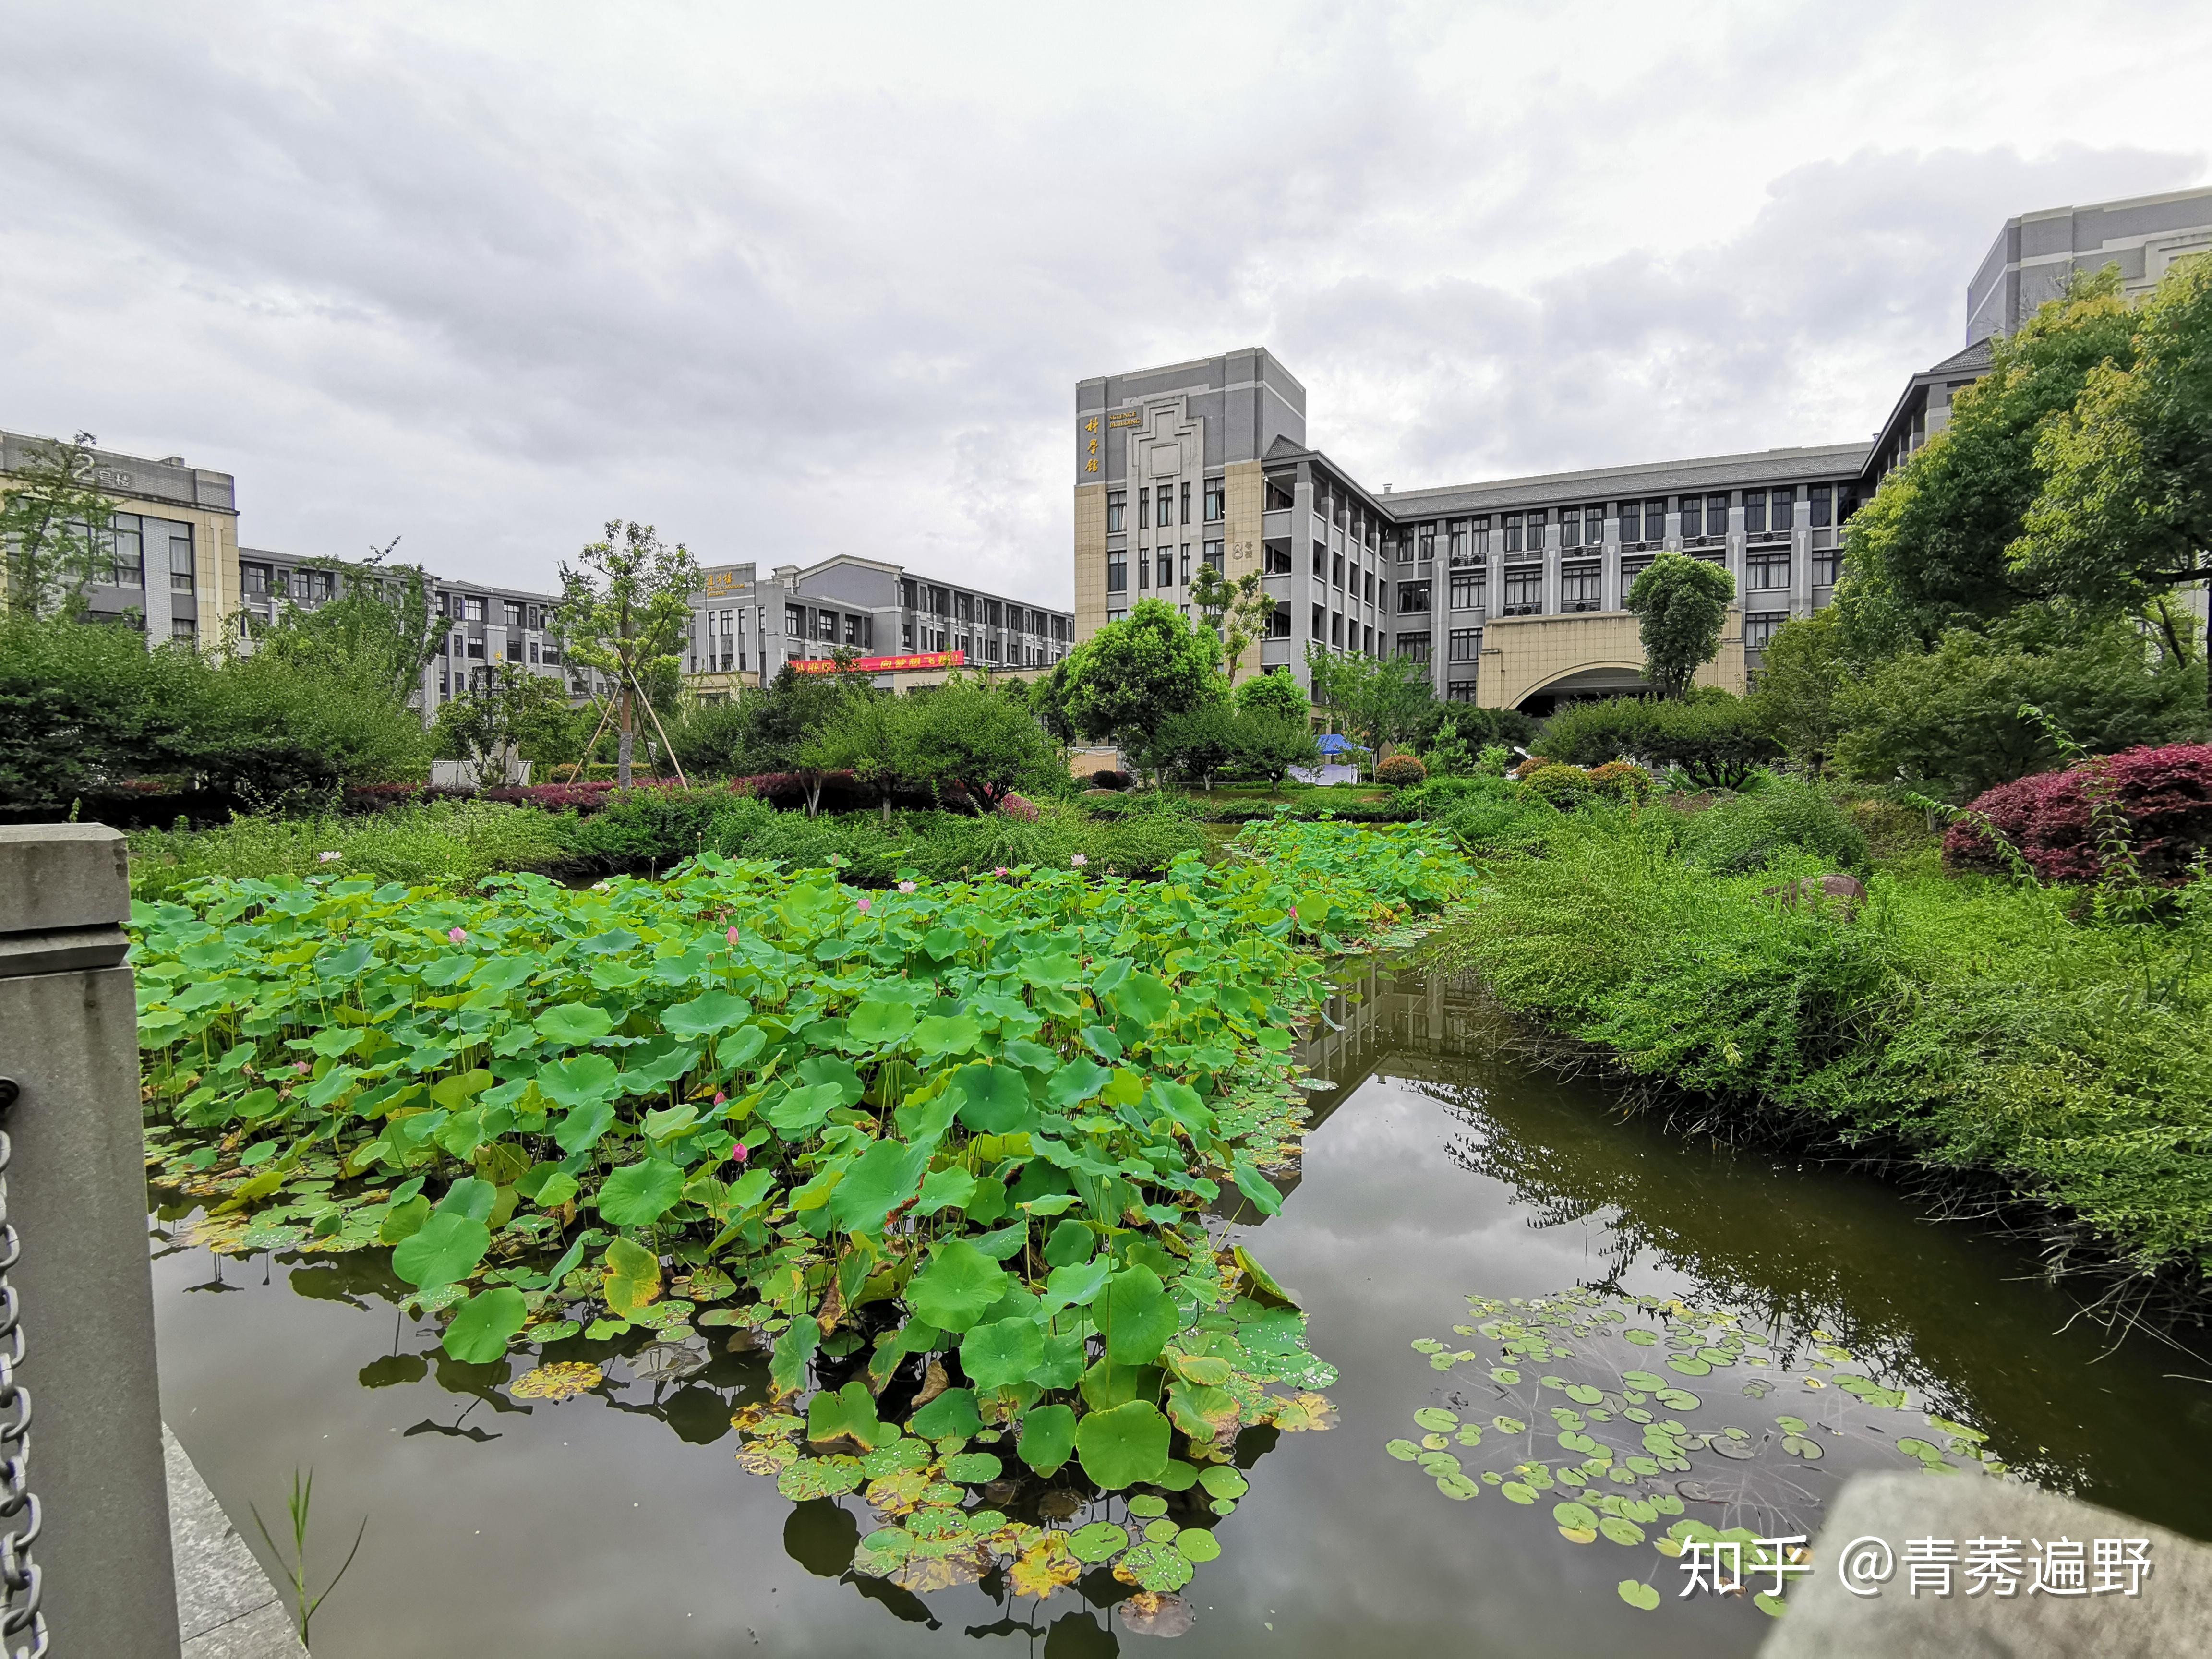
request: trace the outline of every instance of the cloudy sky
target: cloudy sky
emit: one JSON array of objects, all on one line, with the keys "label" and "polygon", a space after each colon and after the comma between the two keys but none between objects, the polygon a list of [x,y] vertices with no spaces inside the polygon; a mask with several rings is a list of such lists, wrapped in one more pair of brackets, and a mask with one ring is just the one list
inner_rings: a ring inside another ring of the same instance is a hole
[{"label": "cloudy sky", "polygon": [[651,521],[712,562],[866,554],[1068,602],[1073,384],[1080,377],[1264,343],[1309,386],[1309,435],[1368,482],[1400,486],[1866,436],[1911,372],[1962,343],[1964,283],[2007,215],[2212,179],[2203,87],[2212,64],[2212,7],[2194,3],[1712,4],[916,6],[299,3],[9,0],[0,32],[0,423],[236,472],[247,544],[345,556],[391,539],[439,571],[540,586],[611,515]]}]

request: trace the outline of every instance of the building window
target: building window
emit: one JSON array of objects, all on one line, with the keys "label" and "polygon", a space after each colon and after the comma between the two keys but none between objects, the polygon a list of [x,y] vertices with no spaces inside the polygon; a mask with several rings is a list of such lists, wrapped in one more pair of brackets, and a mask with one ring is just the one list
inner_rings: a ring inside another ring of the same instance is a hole
[{"label": "building window", "polygon": [[1151,552],[1140,550],[1137,565],[1138,572],[1138,585],[1140,591],[1150,591],[1152,567]]},{"label": "building window", "polygon": [[1502,516],[1502,532],[1503,551],[1509,555],[1523,550],[1524,525],[1523,515],[1520,514],[1506,514]]},{"label": "building window", "polygon": [[1624,558],[1621,562],[1621,590],[1624,605],[1635,580],[1653,562],[1650,556]]},{"label": "building window", "polygon": [[1808,525],[1814,528],[1828,527],[1833,524],[1832,508],[1834,490],[1832,485],[1822,483],[1810,486],[1808,506]]},{"label": "building window", "polygon": [[1789,587],[1790,577],[1790,558],[1787,550],[1753,550],[1747,554],[1746,562],[1746,586],[1752,590],[1782,590]]},{"label": "building window", "polygon": [[1560,523],[1560,545],[1564,550],[1584,546],[1594,548],[1602,545],[1603,508],[1601,505],[1583,508],[1568,507],[1561,510]]},{"label": "building window", "polygon": [[1568,612],[1599,610],[1601,605],[1601,566],[1595,563],[1580,563],[1561,567],[1561,609]]},{"label": "building window", "polygon": [[849,646],[859,647],[866,643],[862,635],[866,619],[853,613],[847,613],[844,617],[844,628],[843,642]]},{"label": "building window", "polygon": [[1218,478],[1209,478],[1205,483],[1205,519],[1206,523],[1220,523],[1225,519],[1225,481]]},{"label": "building window", "polygon": [[1416,533],[1419,561],[1427,562],[1434,560],[1437,527],[1433,523],[1419,526]]},{"label": "building window", "polygon": [[[1158,586],[1164,589],[1173,586],[1175,574],[1175,556],[1171,549],[1163,546],[1158,551]],[[1184,578],[1187,583],[1188,570],[1188,556],[1187,550],[1183,556],[1183,566]]]},{"label": "building window", "polygon": [[787,603],[785,606],[785,618],[784,633],[787,637],[795,638],[804,637],[805,630],[805,607]]},{"label": "building window", "polygon": [[1115,609],[1108,611],[1107,620],[1109,624],[1126,619],[1128,614],[1127,610]]},{"label": "building window", "polygon": [[1780,612],[1747,614],[1745,617],[1743,643],[1746,650],[1762,650],[1768,645],[1776,631],[1787,619],[1787,614]]},{"label": "building window", "polygon": [[106,574],[111,585],[125,587],[143,587],[144,570],[142,521],[137,515],[118,514],[112,517],[108,543]]},{"label": "building window", "polygon": [[270,592],[271,568],[265,564],[242,562],[240,568],[242,592],[249,598],[267,598]]},{"label": "building window", "polygon": [[[1371,605],[1376,601],[1376,576],[1372,571],[1367,571],[1362,576],[1362,590],[1364,601]],[[1383,596],[1387,603],[1387,586]]]},{"label": "building window", "polygon": [[1180,524],[1187,526],[1192,522],[1192,485],[1188,482],[1182,482],[1179,487],[1180,507]]},{"label": "building window", "polygon": [[1472,557],[1469,539],[1468,520],[1455,520],[1449,522],[1447,527],[1448,556],[1451,566],[1457,567],[1466,564]]},{"label": "building window", "polygon": [[1449,606],[1454,611],[1480,610],[1484,608],[1486,583],[1482,574],[1461,574],[1452,577],[1449,586]]},{"label": "building window", "polygon": [[1203,544],[1203,556],[1205,562],[1218,573],[1225,573],[1225,544],[1219,540],[1210,540]]},{"label": "building window", "polygon": [[1287,545],[1273,542],[1265,544],[1265,573],[1271,575],[1277,574],[1288,575],[1292,574],[1292,559]]},{"label": "building window", "polygon": [[1814,587],[1834,586],[1840,572],[1843,556],[1837,549],[1815,550],[1812,556],[1812,581]]},{"label": "building window", "polygon": [[1398,610],[1401,614],[1426,613],[1431,608],[1431,583],[1427,581],[1401,581],[1398,586],[1399,600]]},{"label": "building window", "polygon": [[1340,553],[1331,556],[1332,585],[1340,590],[1344,586],[1345,573],[1345,558]]},{"label": "building window", "polygon": [[1700,538],[1704,535],[1701,497],[1686,495],[1680,498],[1680,534],[1686,541]]},{"label": "building window", "polygon": [[1291,616],[1287,607],[1277,605],[1268,614],[1267,624],[1267,637],[1273,639],[1287,639],[1291,635]]},{"label": "building window", "polygon": [[485,652],[484,641],[480,638],[472,637],[466,641],[465,654],[467,658],[482,660],[484,657]]},{"label": "building window", "polygon": [[1448,660],[1455,662],[1475,661],[1478,658],[1480,631],[1477,629],[1454,629],[1449,633],[1448,640]]},{"label": "building window", "polygon": [[1127,586],[1127,567],[1126,552],[1114,549],[1109,552],[1107,564],[1107,589],[1109,593],[1126,592]]},{"label": "building window", "polygon": [[1295,485],[1294,474],[1267,475],[1265,480],[1264,512],[1291,510],[1295,506]]},{"label": "building window", "polygon": [[173,639],[190,641],[196,640],[197,629],[196,619],[186,617],[174,617],[172,621],[172,635]]},{"label": "building window", "polygon": [[1746,490],[1743,496],[1744,530],[1747,535],[1763,535],[1766,530],[1766,496],[1765,491]]},{"label": "building window", "polygon": [[1795,490],[1784,489],[1772,490],[1770,495],[1769,526],[1770,533],[1787,533],[1795,526]]},{"label": "building window", "polygon": [[1172,498],[1167,485],[1158,487],[1156,498],[1157,511],[1155,523],[1157,527],[1170,527],[1172,523]]},{"label": "building window", "polygon": [[1705,535],[1717,538],[1726,536],[1729,528],[1729,497],[1725,494],[1713,494],[1707,496],[1705,501]]},{"label": "building window", "polygon": [[1401,633],[1396,637],[1396,654],[1418,662],[1425,663],[1431,660],[1431,636],[1425,633]]},{"label": "building window", "polygon": [[172,527],[168,540],[168,554],[171,589],[187,593],[194,592],[195,568],[193,544],[189,526]]},{"label": "building window", "polygon": [[1517,569],[1510,568],[1504,573],[1504,614],[1509,617],[1540,614],[1542,599],[1542,572],[1540,567],[1524,567]]},{"label": "building window", "polygon": [[[1126,505],[1126,489],[1109,491],[1107,497],[1106,519],[1106,530],[1108,533],[1120,533],[1125,530]],[[911,606],[911,583],[903,584],[908,592],[907,603]]]},{"label": "building window", "polygon": [[1340,649],[1344,648],[1344,619],[1341,613],[1332,612],[1330,619],[1330,642],[1333,647]]},{"label": "building window", "polygon": [[1447,701],[1454,702],[1472,703],[1476,700],[1477,684],[1473,679],[1451,682],[1447,690]]},{"label": "building window", "polygon": [[1317,641],[1322,638],[1324,627],[1324,610],[1320,605],[1311,606],[1311,637]]}]

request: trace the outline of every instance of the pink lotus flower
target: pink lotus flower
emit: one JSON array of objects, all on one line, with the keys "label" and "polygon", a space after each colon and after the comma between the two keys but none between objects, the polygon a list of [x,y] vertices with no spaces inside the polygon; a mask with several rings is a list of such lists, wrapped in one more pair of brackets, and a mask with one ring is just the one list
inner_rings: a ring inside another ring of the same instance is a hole
[{"label": "pink lotus flower", "polygon": [[902,894],[911,894],[916,891],[916,884],[911,880],[900,882],[897,885],[897,890]]},{"label": "pink lotus flower", "polygon": [[304,1075],[308,1073],[310,1070],[309,1063],[303,1061],[295,1061],[294,1068],[296,1074]]},{"label": "pink lotus flower", "polygon": [[727,1097],[726,1091],[718,1091],[712,1103],[714,1106],[720,1107],[726,1103]]},{"label": "pink lotus flower", "polygon": [[856,907],[859,913],[865,915],[872,909],[872,900],[864,895],[856,901]]},{"label": "pink lotus flower", "polygon": [[994,877],[1004,878],[1008,875],[1009,872],[1007,866],[995,866],[994,872]]},{"label": "pink lotus flower", "polygon": [[453,945],[459,945],[465,942],[467,936],[464,929],[457,926],[449,930],[447,937]]},{"label": "pink lotus flower", "polygon": [[1294,904],[1288,911],[1288,915],[1291,920],[1297,921],[1298,915],[1298,911]]},{"label": "pink lotus flower", "polygon": [[319,863],[330,863],[340,860],[343,855],[340,851],[324,851],[318,854]]},{"label": "pink lotus flower", "polygon": [[739,937],[739,931],[736,926],[732,925],[727,929],[726,937],[727,943],[733,947],[738,944]]},{"label": "pink lotus flower", "polygon": [[1088,861],[1086,855],[1081,853],[1078,853],[1072,855],[1071,863],[1073,866],[1079,868],[1086,866]]},{"label": "pink lotus flower", "polygon": [[749,1149],[741,1143],[733,1148],[730,1155],[730,1162],[740,1164],[746,1163],[749,1158]]}]

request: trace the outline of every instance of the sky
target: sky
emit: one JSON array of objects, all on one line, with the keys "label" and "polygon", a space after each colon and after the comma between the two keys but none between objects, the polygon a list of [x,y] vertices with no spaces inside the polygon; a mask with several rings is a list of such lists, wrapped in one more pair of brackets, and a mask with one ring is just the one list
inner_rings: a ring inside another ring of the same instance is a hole
[{"label": "sky", "polygon": [[2199,3],[1509,4],[747,5],[8,0],[0,66],[0,428],[52,436],[89,429],[106,447],[234,472],[246,545],[343,558],[388,543],[443,575],[544,588],[610,518],[651,522],[710,564],[865,555],[1062,606],[1071,600],[1073,386],[1081,378],[1264,344],[1308,387],[1308,438],[1370,486],[1399,488],[1868,437],[1912,373],[1964,344],[1964,285],[2008,215],[2212,181],[2202,90],[2212,65],[2212,8]]}]

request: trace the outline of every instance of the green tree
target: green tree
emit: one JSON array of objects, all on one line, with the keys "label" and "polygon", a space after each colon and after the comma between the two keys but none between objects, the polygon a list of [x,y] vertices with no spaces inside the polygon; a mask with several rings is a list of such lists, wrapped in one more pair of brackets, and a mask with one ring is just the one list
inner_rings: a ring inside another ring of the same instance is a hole
[{"label": "green tree", "polygon": [[675,677],[690,620],[691,594],[699,584],[698,566],[684,544],[665,545],[651,526],[610,520],[603,540],[583,548],[578,565],[562,564],[563,598],[555,617],[571,664],[599,671],[614,682],[618,737],[617,785],[626,790],[631,787],[637,699],[645,692],[649,716],[659,727],[647,689],[651,682]]},{"label": "green tree", "polygon": [[1156,599],[1144,599],[1120,622],[1109,623],[1073,651],[1066,662],[1065,706],[1067,721],[1080,735],[1093,741],[1109,739],[1138,755],[1149,753],[1160,725],[1171,714],[1224,700],[1229,689],[1219,665],[1220,641],[1209,629],[1195,628],[1172,606]]},{"label": "green tree", "polygon": [[1200,781],[1210,793],[1214,775],[1223,770],[1238,753],[1238,716],[1226,702],[1208,703],[1173,714],[1160,724],[1143,759],[1147,767],[1164,774],[1173,774],[1187,781]]},{"label": "green tree", "polygon": [[[1301,695],[1301,713],[1296,719],[1286,719],[1274,710],[1239,708],[1231,732],[1233,746],[1226,768],[1233,775],[1279,785],[1291,768],[1316,766],[1321,759],[1317,743],[1304,710]],[[1277,676],[1263,675],[1255,678],[1270,678]]]},{"label": "green tree", "polygon": [[438,657],[447,624],[433,609],[429,578],[421,568],[388,563],[397,538],[356,565],[331,561],[312,562],[307,568],[330,570],[340,588],[337,597],[313,609],[287,605],[267,623],[253,623],[253,654],[271,657],[307,673],[343,666],[343,677],[384,701],[404,706],[420,692],[422,671]]},{"label": "green tree", "polygon": [[1760,764],[1778,756],[1779,747],[1765,733],[1749,702],[1714,688],[1698,688],[1678,700],[1632,697],[1587,701],[1573,704],[1553,715],[1533,745],[1536,755],[1585,768],[1622,758],[1680,769],[1701,787],[1738,788]]},{"label": "green tree", "polygon": [[1080,736],[1069,711],[1069,659],[1063,658],[1046,674],[1035,680],[1029,689],[1030,706],[1049,738],[1063,746],[1075,743]]},{"label": "green tree", "polygon": [[1856,656],[1869,660],[1891,654],[1907,642],[1928,644],[1953,625],[1984,626],[2021,604],[2047,596],[2054,588],[2049,572],[2008,556],[2044,483],[2037,443],[2048,424],[2065,418],[2100,364],[2131,362],[2135,320],[2119,291],[2118,272],[2077,277],[2062,297],[2047,303],[2012,337],[1992,340],[1992,366],[1986,376],[1956,394],[1948,427],[1890,475],[1845,526],[1846,575],[1838,594],[1838,608]]},{"label": "green tree", "polygon": [[1192,605],[1222,641],[1226,675],[1233,686],[1243,655],[1255,641],[1264,638],[1277,603],[1264,592],[1261,574],[1254,570],[1231,580],[1208,562],[1197,570],[1190,588]]},{"label": "green tree", "polygon": [[851,771],[856,781],[877,793],[884,823],[890,824],[893,791],[902,783],[917,782],[920,762],[915,742],[917,703],[879,690],[857,677],[839,677],[852,682],[840,688],[818,725],[805,732],[799,750],[805,771],[816,775],[836,771]]},{"label": "green tree", "polygon": [[2040,483],[2006,557],[2020,584],[2072,599],[2101,614],[2142,613],[2157,627],[2170,654],[2186,664],[2190,649],[2174,590],[2204,581],[2212,544],[2212,259],[2201,255],[2177,263],[2132,318],[2131,352],[2103,337],[2120,323],[2096,331],[2096,342],[2112,348],[2086,370],[2073,405],[2042,422],[2035,436],[2034,460]]},{"label": "green tree", "polygon": [[90,433],[79,432],[73,441],[38,443],[13,481],[0,484],[0,550],[5,553],[3,598],[8,615],[23,618],[76,617],[82,609],[88,587],[112,575],[113,500],[99,486]]},{"label": "green tree", "polygon": [[2024,704],[2040,708],[2092,753],[2201,738],[2206,730],[2203,653],[2185,664],[2160,648],[2127,619],[2094,620],[2047,605],[2026,605],[1985,633],[1962,627],[1946,631],[1932,651],[1903,653],[1842,687],[1835,701],[1842,727],[1837,756],[1849,772],[1873,782],[1899,781],[1963,804],[1992,786],[2055,766],[2063,758],[2042,722],[2021,712]]},{"label": "green tree", "polygon": [[529,673],[517,664],[496,665],[489,684],[468,688],[440,706],[433,730],[433,742],[440,757],[475,762],[482,776],[511,744],[519,758],[547,765],[572,757],[586,732],[580,732],[562,678]]},{"label": "green tree", "polygon": [[1366,745],[1370,767],[1387,744],[1410,741],[1433,727],[1437,709],[1427,666],[1407,656],[1368,657],[1363,654],[1333,651],[1316,643],[1307,647],[1307,663],[1314,703],[1332,714],[1342,732]]},{"label": "green tree", "polygon": [[1252,676],[1234,689],[1234,702],[1239,712],[1247,714],[1268,714],[1304,727],[1310,718],[1310,702],[1287,668],[1279,668]]},{"label": "green tree", "polygon": [[1853,672],[1835,610],[1832,607],[1809,617],[1790,619],[1772,635],[1763,654],[1758,685],[1750,700],[1760,726],[1795,761],[1815,769],[1825,765],[1832,754],[1839,729],[1834,705],[1836,696]]},{"label": "green tree", "polygon": [[741,692],[737,707],[742,728],[734,748],[738,763],[746,774],[792,773],[800,780],[808,817],[817,815],[826,773],[837,769],[817,764],[821,757],[809,746],[860,684],[848,668],[855,653],[843,650],[835,659],[839,666],[830,673],[801,673],[787,660],[766,685]]},{"label": "green tree", "polygon": [[1722,567],[1677,553],[1662,552],[1638,575],[1627,596],[1626,608],[1639,617],[1639,635],[1646,656],[1646,677],[1662,696],[1680,698],[1689,688],[1698,668],[1716,656],[1734,590],[1731,579]]},{"label": "green tree", "polygon": [[1022,789],[1048,789],[1066,770],[1018,684],[998,686],[963,675],[953,675],[941,686],[911,696],[914,707],[908,765],[919,780],[938,791],[954,787],[985,811],[995,811],[1007,796]]}]

